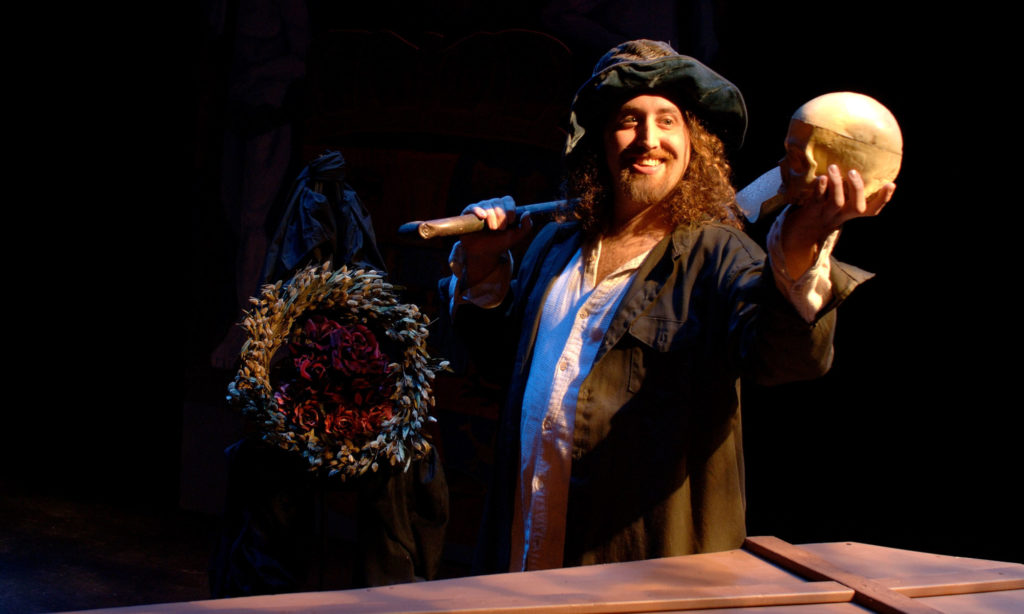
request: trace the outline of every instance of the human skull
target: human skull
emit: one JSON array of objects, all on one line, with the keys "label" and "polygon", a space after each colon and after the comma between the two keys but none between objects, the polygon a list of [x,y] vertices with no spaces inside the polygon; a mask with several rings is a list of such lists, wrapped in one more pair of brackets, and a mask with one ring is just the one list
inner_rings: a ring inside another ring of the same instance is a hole
[{"label": "human skull", "polygon": [[817,176],[826,174],[829,164],[837,164],[844,176],[850,169],[856,169],[863,177],[867,197],[895,179],[900,169],[902,154],[902,136],[896,119],[888,109],[869,96],[851,92],[834,92],[817,97],[800,107],[792,116],[785,142],[786,155],[779,163],[782,185],[780,189],[788,202],[799,202]]}]

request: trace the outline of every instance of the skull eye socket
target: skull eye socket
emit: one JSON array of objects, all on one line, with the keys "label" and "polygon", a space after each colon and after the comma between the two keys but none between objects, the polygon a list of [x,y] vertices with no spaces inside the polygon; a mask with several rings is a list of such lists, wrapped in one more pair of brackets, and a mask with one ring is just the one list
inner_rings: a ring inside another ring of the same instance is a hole
[{"label": "skull eye socket", "polygon": [[796,150],[792,148],[788,148],[786,157],[784,159],[784,165],[787,166],[790,172],[797,175],[801,175],[806,173],[810,170],[812,163],[808,158],[803,151]]}]

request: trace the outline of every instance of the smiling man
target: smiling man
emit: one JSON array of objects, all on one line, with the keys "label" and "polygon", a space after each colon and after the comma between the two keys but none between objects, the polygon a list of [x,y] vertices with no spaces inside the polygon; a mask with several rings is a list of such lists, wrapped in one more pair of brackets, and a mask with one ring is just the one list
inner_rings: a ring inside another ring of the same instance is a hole
[{"label": "smiling man", "polygon": [[513,266],[506,248],[525,238],[534,224],[505,197],[469,207],[492,231],[463,236],[451,254],[453,277],[441,284],[451,299],[455,328],[485,356],[507,351],[508,400],[499,422],[493,483],[489,494],[479,554],[480,571],[499,572],[622,561],[737,548],[746,536],[739,384],[744,376],[772,384],[816,377],[830,368],[835,307],[865,275],[829,259],[836,231],[847,218],[873,214],[856,171],[844,177],[831,167],[803,205],[780,216],[770,236],[770,258],[743,233],[724,151],[743,142],[747,113],[739,89],[709,68],[661,43],[641,40],[619,45],[604,56],[573,102],[566,156],[565,196],[575,203],[567,219],[541,227],[521,262]]}]

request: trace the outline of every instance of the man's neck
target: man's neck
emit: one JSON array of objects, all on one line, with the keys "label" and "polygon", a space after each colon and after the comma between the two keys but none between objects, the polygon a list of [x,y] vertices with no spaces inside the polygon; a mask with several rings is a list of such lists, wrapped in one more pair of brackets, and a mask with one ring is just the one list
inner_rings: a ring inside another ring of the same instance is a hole
[{"label": "man's neck", "polygon": [[617,201],[615,217],[609,229],[600,236],[601,245],[600,256],[597,268],[597,278],[598,282],[637,256],[648,251],[670,232],[671,228],[657,205],[648,206],[643,208],[633,207],[632,213],[628,207],[620,207]]},{"label": "man's neck", "polygon": [[671,231],[671,226],[663,212],[663,208],[661,203],[643,205],[628,200],[620,196],[615,203],[612,220],[609,227],[602,235],[607,239],[625,238],[632,236],[655,235],[660,239]]}]

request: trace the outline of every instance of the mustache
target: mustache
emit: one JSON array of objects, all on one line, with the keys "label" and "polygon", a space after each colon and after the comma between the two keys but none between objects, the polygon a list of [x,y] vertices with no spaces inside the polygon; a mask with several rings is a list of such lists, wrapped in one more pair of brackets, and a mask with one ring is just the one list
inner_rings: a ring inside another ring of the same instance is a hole
[{"label": "mustache", "polygon": [[663,161],[668,161],[674,157],[665,152],[653,152],[645,148],[636,146],[630,146],[623,150],[619,155],[620,166],[627,166],[631,164],[637,159],[648,158]]}]

